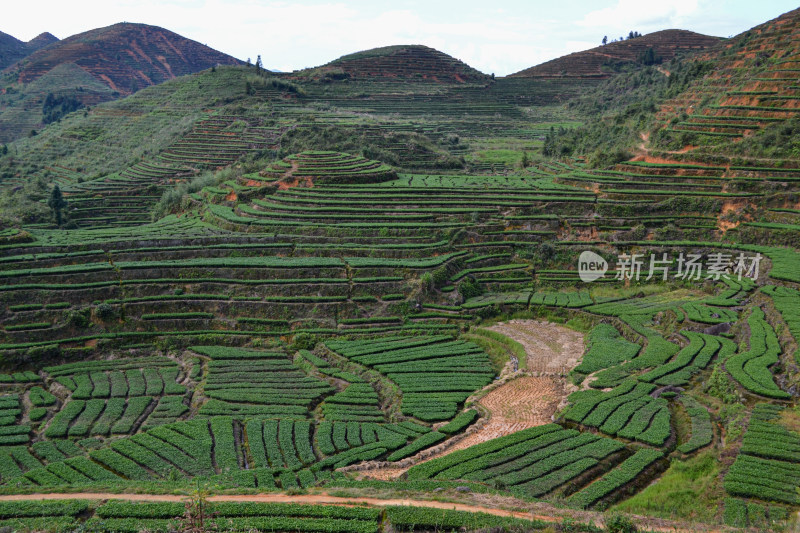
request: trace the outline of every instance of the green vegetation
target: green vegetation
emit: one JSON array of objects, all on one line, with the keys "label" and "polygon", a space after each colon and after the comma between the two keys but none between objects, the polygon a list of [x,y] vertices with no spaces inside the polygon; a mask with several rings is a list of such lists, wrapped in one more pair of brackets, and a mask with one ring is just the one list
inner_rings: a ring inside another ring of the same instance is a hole
[{"label": "green vegetation", "polygon": [[[613,511],[604,519],[609,531],[632,531],[633,521],[621,513],[775,530],[800,507],[800,419],[797,408],[800,283],[796,82],[799,13],[698,54],[689,49],[705,37],[660,33],[605,45],[606,52],[630,48],[626,57],[581,63],[573,56],[557,61],[568,68],[541,76],[549,64],[504,79],[484,75],[453,58],[422,46],[398,46],[353,54],[314,69],[273,75],[263,65],[214,67],[107,103],[74,101],[51,86],[81,73],[60,70],[39,83],[48,124],[31,126],[0,152],[0,485],[4,492],[97,491],[196,494],[188,507],[176,502],[6,502],[0,508],[0,528],[115,531],[182,530],[208,492],[325,492],[345,497],[434,498],[474,504],[479,498],[526,510],[535,499],[587,511]],[[546,528],[546,524],[439,509],[224,503],[205,508],[216,529],[362,532]],[[587,250],[602,256],[590,263],[605,275],[588,284],[578,269]],[[0,99],[3,117],[23,82],[9,78]],[[641,276],[625,280],[621,253],[640,261]],[[493,431],[498,421],[511,432],[487,441],[476,431]],[[387,481],[373,479],[376,468],[381,474],[408,473]],[[564,523],[563,530],[593,530]]]}]

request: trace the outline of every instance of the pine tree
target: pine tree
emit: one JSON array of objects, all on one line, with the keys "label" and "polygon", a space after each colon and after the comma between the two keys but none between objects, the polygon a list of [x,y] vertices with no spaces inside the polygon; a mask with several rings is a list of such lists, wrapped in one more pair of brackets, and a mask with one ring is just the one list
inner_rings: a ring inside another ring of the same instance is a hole
[{"label": "pine tree", "polygon": [[260,54],[257,57],[256,64],[255,62],[256,69],[259,73],[262,70],[263,66]]},{"label": "pine tree", "polygon": [[605,45],[606,45],[608,41],[608,37],[606,36],[604,36],[602,40],[602,44]]},{"label": "pine tree", "polygon": [[53,212],[57,227],[61,227],[63,220],[62,210],[67,207],[67,203],[63,196],[59,186],[56,184],[53,189],[47,204]]}]

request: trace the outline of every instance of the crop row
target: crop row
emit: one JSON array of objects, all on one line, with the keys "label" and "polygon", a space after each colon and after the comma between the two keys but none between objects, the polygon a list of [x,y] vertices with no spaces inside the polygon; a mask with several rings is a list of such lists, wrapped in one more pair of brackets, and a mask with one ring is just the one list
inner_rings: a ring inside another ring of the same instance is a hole
[{"label": "crop row", "polygon": [[568,500],[570,504],[583,508],[588,507],[600,499],[619,489],[632,481],[646,468],[659,459],[663,457],[663,452],[649,448],[641,448],[633,455],[604,475],[598,480],[574,494]]},{"label": "crop row", "polygon": [[136,423],[145,412],[154,399],[148,396],[136,396],[128,399],[122,398],[79,400],[69,401],[55,416],[43,434],[48,438],[63,438],[68,436],[83,437],[91,435],[127,434],[132,432]]},{"label": "crop row", "polygon": [[122,398],[128,396],[151,396],[165,394],[185,394],[185,387],[177,383],[179,369],[175,367],[169,367],[154,368],[146,367],[141,370],[131,369],[124,371],[97,371],[89,373],[80,373],[58,377],[56,381],[72,391],[72,399],[107,398]]},{"label": "crop row", "polygon": [[634,358],[641,348],[638,344],[630,342],[623,338],[616,328],[608,324],[599,324],[593,328],[587,336],[586,341],[588,349],[579,364],[574,371],[587,375],[616,365]]},{"label": "crop row", "polygon": [[361,364],[372,367],[385,374],[399,386],[403,395],[402,412],[407,415],[414,416],[426,421],[446,420],[453,417],[459,409],[459,405],[473,392],[489,383],[493,375],[488,355],[478,346],[469,342],[438,340],[423,337],[410,340],[394,338],[370,341],[332,341],[327,344],[329,348]]},{"label": "crop row", "polygon": [[120,371],[132,369],[140,369],[144,367],[154,367],[177,366],[175,361],[166,357],[155,356],[153,357],[135,357],[116,360],[105,360],[83,361],[56,366],[45,367],[44,371],[48,373],[51,377],[58,377],[71,374],[91,372],[109,371],[114,370]]},{"label": "crop row", "polygon": [[678,447],[678,450],[683,453],[691,453],[710,444],[713,438],[713,428],[710,415],[708,411],[705,407],[692,397],[683,395],[679,399],[685,408],[691,420],[691,435],[688,441]]},{"label": "crop row", "polygon": [[569,396],[570,406],[563,416],[567,420],[577,422],[585,426],[594,427],[607,434],[632,439],[656,446],[661,446],[671,434],[670,415],[665,400],[652,398],[650,394],[656,387],[654,385],[633,380],[627,380],[609,392],[594,390],[577,391]]},{"label": "crop row", "polygon": [[767,286],[760,289],[765,293],[771,296],[775,306],[781,314],[781,316],[786,323],[795,341],[800,342],[800,292],[795,289],[785,287],[771,286]]},{"label": "crop row", "polygon": [[708,324],[716,324],[736,321],[738,317],[737,313],[730,309],[708,306],[697,303],[686,303],[681,308],[686,312],[688,319],[697,322]]},{"label": "crop row", "polygon": [[728,358],[725,362],[725,368],[735,380],[747,390],[756,394],[778,399],[789,398],[789,394],[779,388],[775,383],[769,367],[778,362],[781,351],[780,345],[774,330],[766,321],[764,312],[757,307],[752,310],[748,323],[750,330],[750,350],[740,352]]}]

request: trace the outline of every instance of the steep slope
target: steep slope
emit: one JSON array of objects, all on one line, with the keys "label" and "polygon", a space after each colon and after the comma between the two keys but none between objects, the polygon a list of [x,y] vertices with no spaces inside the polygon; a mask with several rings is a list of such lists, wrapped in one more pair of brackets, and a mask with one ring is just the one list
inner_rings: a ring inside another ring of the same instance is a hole
[{"label": "steep slope", "polygon": [[489,77],[457,59],[437,50],[421,45],[398,45],[372,49],[343,56],[323,66],[295,73],[290,76],[297,77],[326,78],[330,80],[351,78],[358,79],[380,78],[388,80],[413,80],[449,83],[481,82],[487,81]]},{"label": "steep slope", "polygon": [[638,62],[646,51],[651,48],[656,56],[660,56],[664,60],[669,60],[681,53],[703,50],[712,47],[720,42],[720,38],[701,34],[686,30],[670,29],[656,32],[632,39],[610,43],[592,49],[574,53],[540,64],[510,75],[512,77],[552,77],[605,78],[613,75],[616,64]]},{"label": "steep slope", "polygon": [[239,60],[162,28],[140,24],[121,23],[83,33],[58,41],[50,34],[43,34],[22,46],[26,56],[6,69],[0,78],[5,89],[0,95],[0,144],[22,137],[73,110],[118,98],[156,84],[220,64],[239,64]]},{"label": "steep slope", "polygon": [[[766,144],[763,129],[774,129],[784,122],[797,117],[800,105],[797,73],[800,68],[800,9],[796,9],[733,38],[721,48],[698,57],[698,61],[713,62],[714,68],[705,76],[697,80],[676,97],[664,102],[658,115],[661,125],[655,144],[665,148],[679,149],[686,145],[700,146],[699,151],[732,152],[760,156],[767,144],[776,144],[776,138]],[[707,147],[725,143],[727,149],[721,150]],[[732,145],[729,141],[737,141],[743,137],[746,141]]]},{"label": "steep slope", "polygon": [[10,35],[0,32],[0,69],[3,69],[26,56],[25,43]]}]

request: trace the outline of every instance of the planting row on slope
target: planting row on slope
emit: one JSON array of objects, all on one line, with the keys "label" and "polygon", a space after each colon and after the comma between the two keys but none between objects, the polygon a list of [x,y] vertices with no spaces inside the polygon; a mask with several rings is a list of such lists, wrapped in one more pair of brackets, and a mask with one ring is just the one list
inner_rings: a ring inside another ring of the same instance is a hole
[{"label": "planting row on slope", "polygon": [[494,376],[487,354],[479,347],[471,342],[450,340],[440,337],[408,337],[357,341],[329,341],[325,344],[332,350],[358,363],[372,368],[386,375],[399,386],[403,396],[401,409],[404,414],[428,421],[446,420],[454,416],[463,402],[475,391],[488,384]]}]

